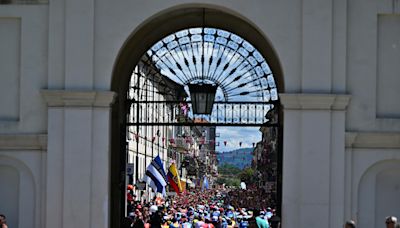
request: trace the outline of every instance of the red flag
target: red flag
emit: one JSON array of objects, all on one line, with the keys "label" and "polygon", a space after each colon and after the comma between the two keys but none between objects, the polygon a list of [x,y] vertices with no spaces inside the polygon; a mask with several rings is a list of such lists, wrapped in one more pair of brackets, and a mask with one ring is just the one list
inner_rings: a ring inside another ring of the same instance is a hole
[{"label": "red flag", "polygon": [[139,135],[137,134],[135,134],[135,138],[137,142],[139,139]]},{"label": "red flag", "polygon": [[174,140],[174,139],[175,138],[170,138],[169,140],[172,145],[175,141]]}]

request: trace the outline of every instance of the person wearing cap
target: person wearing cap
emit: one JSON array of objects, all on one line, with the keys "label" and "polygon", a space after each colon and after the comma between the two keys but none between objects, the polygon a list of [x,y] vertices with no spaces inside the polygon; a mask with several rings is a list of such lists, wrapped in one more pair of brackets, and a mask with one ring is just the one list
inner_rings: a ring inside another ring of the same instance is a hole
[{"label": "person wearing cap", "polygon": [[355,222],[353,220],[350,220],[346,221],[346,222],[344,226],[344,228],[356,228]]},{"label": "person wearing cap", "polygon": [[394,216],[387,216],[385,220],[386,228],[395,228],[397,223],[397,218]]}]

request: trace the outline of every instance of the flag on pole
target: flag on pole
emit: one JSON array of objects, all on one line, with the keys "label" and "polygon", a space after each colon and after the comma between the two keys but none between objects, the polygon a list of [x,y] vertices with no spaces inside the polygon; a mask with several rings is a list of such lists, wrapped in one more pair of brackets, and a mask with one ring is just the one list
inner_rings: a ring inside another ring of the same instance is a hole
[{"label": "flag on pole", "polygon": [[176,167],[175,163],[172,163],[169,168],[167,176],[169,182],[171,186],[175,191],[178,194],[182,192],[182,188],[179,176],[178,171]]},{"label": "flag on pole", "polygon": [[208,180],[206,176],[204,176],[202,184],[201,190],[208,189],[209,189],[209,184]]},{"label": "flag on pole", "polygon": [[161,193],[164,197],[166,194],[165,186],[167,185],[167,180],[163,165],[161,160],[159,156],[157,156],[148,166],[143,179],[154,191],[156,193]]}]

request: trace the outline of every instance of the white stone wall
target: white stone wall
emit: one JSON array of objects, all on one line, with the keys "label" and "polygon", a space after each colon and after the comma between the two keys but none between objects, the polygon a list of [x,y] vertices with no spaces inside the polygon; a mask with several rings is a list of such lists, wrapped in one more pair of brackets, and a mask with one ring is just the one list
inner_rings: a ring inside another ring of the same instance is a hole
[{"label": "white stone wall", "polygon": [[[110,110],[113,95],[103,91],[109,91],[115,62],[126,41],[139,27],[169,8],[184,4],[201,7],[205,3],[217,9],[227,10],[248,21],[269,39],[279,58],[284,75],[286,99],[281,97],[284,106],[283,227],[316,227],[321,224],[331,227],[340,227],[346,219],[354,218],[361,227],[383,226],[381,216],[391,213],[398,213],[400,202],[380,211],[372,211],[398,192],[398,176],[400,120],[399,85],[399,23],[400,3],[389,0],[312,0],[296,1],[289,0],[273,1],[207,0],[200,4],[193,0],[153,1],[126,1],[90,0],[78,1],[57,0],[41,5],[0,5],[0,167],[2,180],[10,180],[18,194],[2,187],[1,202],[8,202],[0,211],[9,210],[10,224],[16,227],[109,227],[109,208]],[[41,95],[41,89],[58,91]],[[18,197],[19,205],[8,207]],[[352,98],[340,96],[336,94],[348,94]]]},{"label": "white stone wall", "polygon": [[48,9],[48,5],[0,5],[0,144],[0,177],[1,181],[0,194],[0,213],[4,213],[8,217],[9,227],[44,227],[45,215],[46,173],[47,115],[46,105],[41,96],[40,89],[47,86]]}]

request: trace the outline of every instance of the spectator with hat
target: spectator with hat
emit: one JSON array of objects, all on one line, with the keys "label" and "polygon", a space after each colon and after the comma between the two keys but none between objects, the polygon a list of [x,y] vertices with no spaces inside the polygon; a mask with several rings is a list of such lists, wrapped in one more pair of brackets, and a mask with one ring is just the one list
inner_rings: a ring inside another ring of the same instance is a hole
[{"label": "spectator with hat", "polygon": [[350,220],[346,221],[346,222],[344,226],[344,228],[356,228],[355,222],[353,220]]},{"label": "spectator with hat", "polygon": [[397,218],[394,216],[387,216],[385,220],[386,228],[395,228],[397,223]]}]

